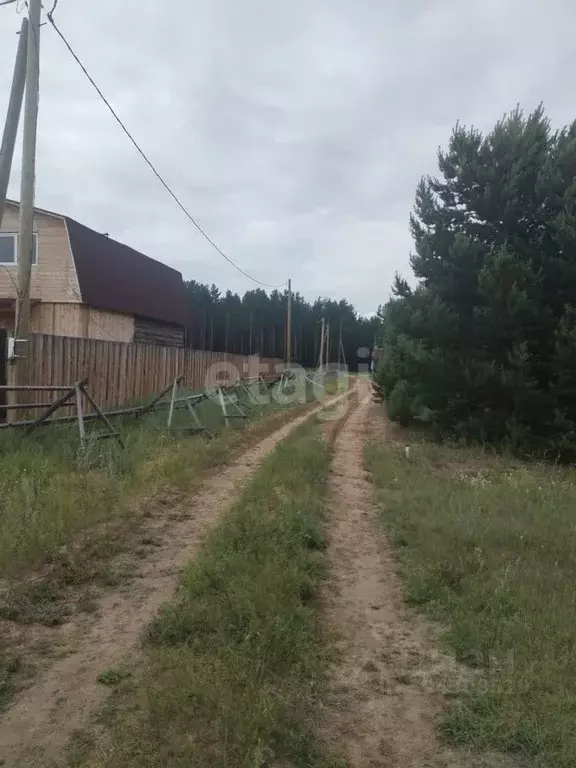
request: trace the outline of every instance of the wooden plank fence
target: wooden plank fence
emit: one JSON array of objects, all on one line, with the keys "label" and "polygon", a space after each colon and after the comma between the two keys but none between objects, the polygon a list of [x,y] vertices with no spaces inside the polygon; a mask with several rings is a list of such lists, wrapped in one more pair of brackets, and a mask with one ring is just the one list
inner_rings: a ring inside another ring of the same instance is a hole
[{"label": "wooden plank fence", "polygon": [[[37,334],[31,334],[29,345],[29,381],[31,385],[67,385],[88,378],[87,388],[103,410],[151,397],[164,388],[179,375],[183,376],[183,385],[191,390],[214,386],[216,382],[256,376],[262,373],[274,373],[280,360],[189,349]],[[31,402],[42,402],[40,392]]]}]

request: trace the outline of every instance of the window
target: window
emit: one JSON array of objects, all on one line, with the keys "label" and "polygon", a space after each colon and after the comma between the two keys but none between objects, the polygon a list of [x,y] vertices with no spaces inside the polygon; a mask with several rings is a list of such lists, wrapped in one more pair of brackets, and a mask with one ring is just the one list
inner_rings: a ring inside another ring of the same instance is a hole
[{"label": "window", "polygon": [[15,235],[2,233],[0,236],[0,264],[4,265],[9,264],[16,264],[16,246],[17,236]]},{"label": "window", "polygon": [[[17,263],[18,251],[18,234],[14,233],[0,233],[0,266],[14,265]],[[38,258],[38,235],[34,233],[34,244],[32,264],[37,264]]]}]

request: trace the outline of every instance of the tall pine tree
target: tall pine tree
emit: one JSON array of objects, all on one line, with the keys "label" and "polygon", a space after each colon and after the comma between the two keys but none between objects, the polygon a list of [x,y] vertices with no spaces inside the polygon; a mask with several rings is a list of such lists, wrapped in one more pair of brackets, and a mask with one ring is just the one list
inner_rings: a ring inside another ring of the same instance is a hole
[{"label": "tall pine tree", "polygon": [[439,178],[426,177],[419,183],[411,226],[415,247],[411,262],[418,284],[412,292],[406,282],[397,278],[393,298],[384,311],[383,336],[386,357],[378,376],[388,393],[391,416],[400,420],[425,419],[443,431],[485,440],[507,440],[542,452],[570,454],[576,445],[576,124],[553,134],[541,106],[526,118],[519,108],[503,118],[488,135],[456,125],[446,152],[438,152]]}]

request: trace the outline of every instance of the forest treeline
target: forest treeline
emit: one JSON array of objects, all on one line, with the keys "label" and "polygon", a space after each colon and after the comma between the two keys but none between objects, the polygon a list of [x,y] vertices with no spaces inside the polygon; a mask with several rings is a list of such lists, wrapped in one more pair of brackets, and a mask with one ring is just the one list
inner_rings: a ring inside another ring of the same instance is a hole
[{"label": "forest treeline", "polygon": [[[186,283],[189,300],[190,324],[188,330],[188,345],[195,348],[243,354],[258,354],[262,356],[284,358],[285,351],[288,292],[275,290],[269,294],[262,289],[249,290],[242,297],[230,291],[223,293],[214,285],[207,285],[191,280]],[[380,322],[377,317],[369,319],[360,316],[352,305],[345,300],[318,299],[311,305],[298,292],[292,296],[292,360],[306,367],[315,367],[318,362],[322,317],[330,326],[330,362],[339,361],[339,341],[341,328],[345,357],[349,367],[355,371],[358,363],[357,351],[361,348],[372,349]],[[366,358],[361,358],[360,362],[366,362]]]},{"label": "forest treeline", "polygon": [[576,123],[554,132],[541,107],[527,117],[518,108],[498,122],[489,134],[456,125],[446,151],[438,151],[439,177],[424,177],[418,186],[411,226],[415,249],[410,261],[417,282],[414,286],[397,276],[391,301],[384,307],[380,340],[386,351],[377,376],[387,395],[390,416],[403,423],[422,421],[434,425],[440,434],[509,444],[515,448],[562,458],[576,457]]}]

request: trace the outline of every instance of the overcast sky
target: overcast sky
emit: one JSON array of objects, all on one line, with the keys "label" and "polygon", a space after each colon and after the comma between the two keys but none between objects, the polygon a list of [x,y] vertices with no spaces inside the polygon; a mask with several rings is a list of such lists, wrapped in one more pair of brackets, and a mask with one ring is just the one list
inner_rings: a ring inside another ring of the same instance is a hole
[{"label": "overcast sky", "polygon": [[[361,312],[369,314],[387,299],[395,270],[408,274],[411,243],[407,222],[419,176],[434,171],[437,146],[446,144],[455,121],[487,129],[518,102],[529,111],[542,100],[556,127],[576,119],[574,75],[576,68],[576,5],[573,0],[145,0],[60,0],[55,18],[95,78],[162,173],[206,230],[234,260],[265,283],[280,283],[291,276],[294,287],[311,300],[320,295],[350,300]],[[42,67],[36,204],[69,215],[179,269],[184,276],[242,292],[254,286],[213,251],[174,204],[120,130],[50,27],[42,27]],[[20,19],[14,4],[0,9],[0,120],[6,108]],[[13,167],[10,195],[18,198],[20,156]]]}]

